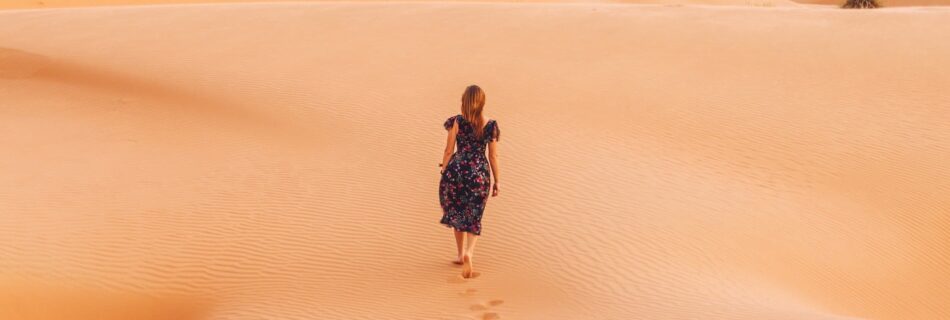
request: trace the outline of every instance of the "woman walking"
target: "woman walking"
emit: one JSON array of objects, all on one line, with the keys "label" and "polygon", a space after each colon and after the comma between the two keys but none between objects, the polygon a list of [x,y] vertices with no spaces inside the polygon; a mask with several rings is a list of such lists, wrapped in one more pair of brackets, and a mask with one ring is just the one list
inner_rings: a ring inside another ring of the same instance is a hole
[{"label": "woman walking", "polygon": [[[497,196],[499,191],[499,177],[496,146],[500,133],[497,121],[485,119],[481,114],[486,100],[484,91],[476,85],[469,85],[464,92],[461,101],[461,114],[450,117],[445,121],[444,127],[449,132],[443,157],[439,193],[443,214],[440,223],[454,229],[458,258],[453,262],[463,266],[462,276],[469,279],[473,273],[473,255],[476,241],[482,230],[481,219],[487,202],[490,186],[492,196]],[[489,154],[486,159],[486,148]]]}]

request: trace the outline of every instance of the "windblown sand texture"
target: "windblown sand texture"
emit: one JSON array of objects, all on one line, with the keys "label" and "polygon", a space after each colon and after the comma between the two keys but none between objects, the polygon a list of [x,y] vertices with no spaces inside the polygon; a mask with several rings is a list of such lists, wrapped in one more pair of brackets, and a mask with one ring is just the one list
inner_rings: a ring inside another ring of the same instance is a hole
[{"label": "windblown sand texture", "polygon": [[[0,11],[0,319],[950,319],[950,41],[950,7],[904,8],[858,11],[806,5],[782,7],[533,3],[369,2],[249,3],[115,6]],[[500,121],[501,196],[489,200],[475,259],[478,278],[461,279],[451,232],[439,224],[438,167],[446,134],[441,122],[458,111],[462,89],[476,83],[487,91],[486,115]]]}]

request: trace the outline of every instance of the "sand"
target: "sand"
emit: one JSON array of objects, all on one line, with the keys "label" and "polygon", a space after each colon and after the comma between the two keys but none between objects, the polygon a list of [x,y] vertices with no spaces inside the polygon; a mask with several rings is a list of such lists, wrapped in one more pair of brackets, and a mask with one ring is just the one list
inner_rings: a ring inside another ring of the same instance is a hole
[{"label": "sand", "polygon": [[[332,0],[5,0],[0,3],[0,9],[56,8],[67,7],[109,6],[124,5],[186,4],[191,3],[201,4],[214,3],[276,2],[294,2],[298,3],[315,2],[335,2]],[[553,3],[609,3],[622,4],[639,3],[662,4],[722,4],[745,5],[786,5],[796,3],[790,0],[479,0],[475,1],[467,0],[413,0],[417,2],[435,2],[440,3],[463,2],[521,3],[536,3],[540,4]],[[364,2],[387,2],[376,0],[344,0],[351,3]],[[950,1],[950,0],[898,0],[902,1]],[[810,1],[828,1],[826,0],[806,0]]]},{"label": "sand", "polygon": [[[877,0],[877,3],[884,7],[910,7],[933,6],[950,6],[950,0]],[[802,4],[824,5],[835,6],[839,6],[845,1],[831,0],[793,0],[796,2]]]},{"label": "sand", "polygon": [[[0,227],[0,319],[944,319],[950,317],[950,150],[950,41],[950,9],[937,7],[852,11],[816,6],[786,7],[430,2],[402,3],[325,2],[132,6],[0,11]],[[475,259],[478,278],[461,279],[451,231],[438,224],[438,167],[445,137],[442,121],[458,112],[461,91],[473,82],[487,91],[486,115],[500,122],[501,196],[489,200]]]},{"label": "sand", "polygon": [[[432,2],[441,3],[464,2],[517,3],[550,4],[590,3],[613,4],[651,4],[674,5],[714,5],[774,7],[813,5],[840,6],[844,0],[479,0],[475,1],[467,0],[416,0],[412,2]],[[135,5],[190,4],[277,2],[311,3],[316,2],[334,2],[334,0],[5,0],[0,3],[0,9],[24,9],[102,6]],[[945,6],[950,5],[950,0],[877,0],[881,5],[888,7],[921,6]],[[368,2],[385,2],[376,0],[344,0],[351,3]]]}]

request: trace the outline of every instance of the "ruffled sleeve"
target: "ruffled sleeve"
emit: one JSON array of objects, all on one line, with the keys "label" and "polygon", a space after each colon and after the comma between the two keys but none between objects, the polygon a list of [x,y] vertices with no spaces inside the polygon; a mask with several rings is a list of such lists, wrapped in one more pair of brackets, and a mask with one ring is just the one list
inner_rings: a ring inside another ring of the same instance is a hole
[{"label": "ruffled sleeve", "polygon": [[453,126],[455,119],[456,121],[457,116],[451,116],[444,122],[444,126],[446,130],[450,130]]},{"label": "ruffled sleeve", "polygon": [[489,129],[490,129],[488,133],[489,137],[489,141],[499,141],[500,137],[500,130],[498,126],[498,124],[496,120],[491,120],[491,125]]}]

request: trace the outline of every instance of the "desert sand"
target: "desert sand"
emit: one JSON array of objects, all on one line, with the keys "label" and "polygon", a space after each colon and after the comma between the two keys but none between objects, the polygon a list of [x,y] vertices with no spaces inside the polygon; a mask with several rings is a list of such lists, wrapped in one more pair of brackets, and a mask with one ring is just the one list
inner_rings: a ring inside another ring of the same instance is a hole
[{"label": "desert sand", "polygon": [[[197,4],[223,3],[274,2],[266,0],[5,0],[0,3],[0,9],[58,8],[63,7],[81,7],[100,6],[133,5],[178,4],[192,3]],[[793,5],[797,3],[791,0],[480,0],[476,1],[464,0],[414,0],[405,2],[435,2],[440,3],[463,2],[521,3],[600,3],[607,4],[611,3],[620,4],[692,4],[715,5],[745,5],[772,6]],[[279,2],[294,2],[298,3],[317,2],[334,2],[334,0],[285,0]],[[350,3],[361,2],[386,2],[377,0],[343,0]],[[810,4],[826,4],[829,0],[801,0],[813,2]],[[950,0],[894,0],[898,1],[932,1],[937,2]]]},{"label": "desert sand", "polygon": [[[433,1],[397,3],[343,2],[108,6],[0,11],[0,250],[0,319],[945,319],[950,318],[950,75],[950,9],[936,6],[857,11],[815,6],[624,5],[589,3],[474,3]],[[438,167],[446,134],[441,122],[458,111],[463,88],[478,83],[487,92],[486,112],[500,127],[501,195],[489,200],[475,259],[477,278],[461,279],[451,231],[439,224]]]},{"label": "desert sand", "polygon": [[[841,6],[842,1],[836,0],[479,0],[475,1],[465,0],[414,0],[409,2],[433,2],[440,3],[463,2],[521,3],[533,3],[540,4],[555,3],[574,3],[627,4],[694,5],[720,5],[765,7],[811,5]],[[65,7],[114,6],[121,5],[191,4],[266,2],[274,2],[274,0],[5,0],[0,3],[0,9],[60,8]],[[950,6],[950,0],[878,0],[878,2],[887,7],[920,6]],[[334,2],[334,0],[283,0],[282,2],[306,3],[311,2]],[[378,0],[343,0],[347,2],[383,2]]]}]

